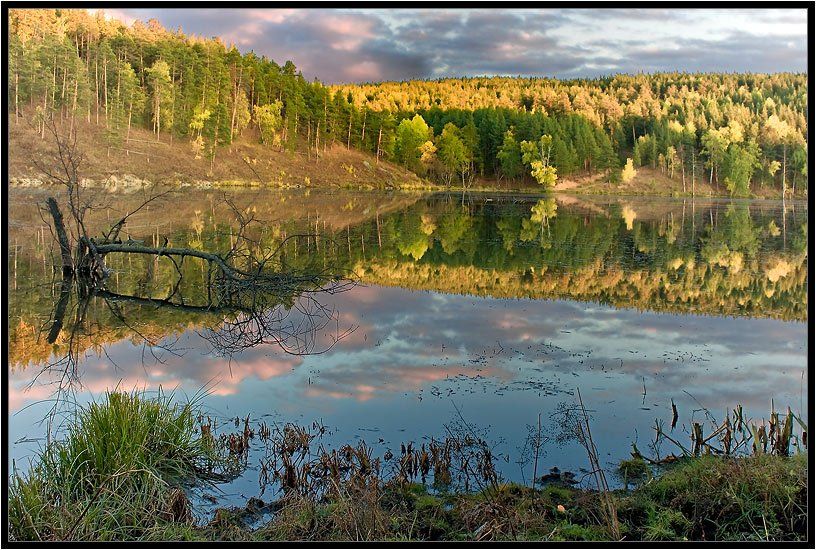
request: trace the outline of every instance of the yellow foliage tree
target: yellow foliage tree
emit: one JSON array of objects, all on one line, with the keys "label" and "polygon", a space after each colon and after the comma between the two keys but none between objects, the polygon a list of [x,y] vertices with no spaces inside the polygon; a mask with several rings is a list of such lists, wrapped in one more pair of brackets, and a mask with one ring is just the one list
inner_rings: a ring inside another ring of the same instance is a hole
[{"label": "yellow foliage tree", "polygon": [[637,171],[634,167],[632,158],[627,158],[626,164],[622,171],[621,176],[622,182],[627,183],[631,182],[635,177],[637,175]]}]

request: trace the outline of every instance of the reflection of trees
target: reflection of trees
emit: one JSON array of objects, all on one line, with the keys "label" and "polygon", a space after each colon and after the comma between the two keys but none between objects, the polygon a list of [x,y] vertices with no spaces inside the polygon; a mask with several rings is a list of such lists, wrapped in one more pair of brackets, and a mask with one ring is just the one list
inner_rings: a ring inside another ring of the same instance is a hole
[{"label": "reflection of trees", "polygon": [[[796,231],[788,230],[787,247],[780,232],[770,229],[777,215],[748,210],[748,205],[731,205],[720,211],[716,205],[698,209],[692,214],[671,211],[657,218],[646,214],[629,220],[550,209],[546,200],[535,203],[489,203],[451,210],[449,203],[441,199],[391,217],[383,224],[393,227],[393,240],[385,239],[375,258],[362,258],[351,253],[349,262],[360,266],[363,280],[384,284],[397,284],[416,288],[513,297],[566,297],[660,310],[804,319],[806,305],[806,220],[799,222]],[[435,218],[437,227],[430,233],[421,231],[421,216]],[[530,267],[539,275],[530,278]]]},{"label": "reflection of trees", "polygon": [[[100,349],[100,345],[134,335],[109,309],[105,297],[120,306],[124,319],[153,342],[195,326],[200,334],[208,335],[226,319],[236,328],[231,339],[223,331],[216,339],[228,349],[251,343],[277,341],[270,333],[261,337],[255,329],[278,322],[286,327],[278,339],[294,350],[309,343],[288,338],[310,311],[324,317],[319,308],[294,299],[310,288],[331,290],[333,272],[355,271],[365,282],[421,289],[506,297],[569,298],[652,310],[769,317],[798,320],[807,318],[807,214],[787,218],[787,240],[783,242],[783,220],[775,213],[737,205],[719,210],[697,207],[694,217],[678,210],[654,217],[645,212],[628,231],[621,217],[592,215],[561,206],[544,234],[549,249],[523,239],[523,221],[533,218],[533,203],[495,201],[459,206],[458,201],[430,200],[371,222],[359,224],[336,234],[321,227],[322,238],[308,236],[286,239],[305,230],[297,221],[263,224],[246,233],[250,256],[271,255],[267,267],[274,270],[317,275],[317,279],[292,286],[290,294],[240,292],[231,296],[233,301],[207,301],[207,262],[186,260],[181,267],[183,284],[172,294],[180,275],[169,258],[110,254],[105,263],[113,271],[105,289],[120,296],[98,295],[91,297],[84,325],[73,342],[79,350]],[[25,283],[10,292],[10,358],[13,365],[46,360],[51,354],[63,354],[69,346],[64,326],[53,344],[46,341],[61,300],[65,311],[63,325],[73,325],[77,293],[66,303],[59,283],[52,285],[42,263],[50,252],[37,248],[39,256],[20,260],[17,272],[20,280],[45,285],[46,290],[26,291]],[[193,230],[180,229],[168,235],[172,245],[224,251],[233,247],[236,231],[227,209],[221,215],[195,214]],[[220,306],[245,306],[254,302],[267,306],[265,318]],[[721,248],[741,255],[741,265],[716,252]],[[411,252],[410,244],[418,241],[424,250],[417,260]],[[146,353],[161,353],[162,349],[148,344]],[[146,302],[125,301],[121,296],[136,296]],[[539,221],[535,235],[542,235]]]},{"label": "reflection of trees", "polygon": [[443,251],[447,254],[453,254],[460,250],[464,250],[468,244],[477,244],[473,240],[468,238],[468,234],[473,225],[473,218],[470,213],[469,208],[465,207],[459,207],[441,215],[436,235],[442,247]]},{"label": "reflection of trees", "polygon": [[707,236],[703,240],[704,244],[701,253],[706,262],[739,271],[745,259],[753,259],[756,255],[760,245],[759,236],[760,231],[752,221],[747,206],[737,207],[729,205],[722,222],[715,226],[711,226]]},{"label": "reflection of trees", "polygon": [[[557,213],[557,201],[553,198],[538,200],[531,208],[531,214],[528,220],[526,217],[522,222],[522,228],[518,238],[523,241],[531,241],[538,240],[543,248],[550,248],[551,244],[548,240],[550,236],[550,219],[555,217]],[[546,241],[544,235],[546,229],[548,239]]]},{"label": "reflection of trees", "polygon": [[417,211],[413,211],[404,217],[398,230],[397,239],[397,246],[401,254],[413,257],[414,261],[421,259],[429,247],[429,234],[433,231],[428,223],[423,221],[421,212]]}]

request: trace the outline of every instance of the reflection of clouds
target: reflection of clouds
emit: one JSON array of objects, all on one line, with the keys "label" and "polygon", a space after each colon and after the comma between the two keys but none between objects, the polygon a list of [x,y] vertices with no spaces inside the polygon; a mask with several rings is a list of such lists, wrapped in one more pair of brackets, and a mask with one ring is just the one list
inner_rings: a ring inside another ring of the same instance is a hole
[{"label": "reflection of clouds", "polygon": [[709,316],[692,316],[622,311],[621,315],[609,318],[599,323],[595,323],[590,319],[585,327],[586,332],[601,339],[613,337],[641,343],[647,347],[652,339],[657,339],[666,345],[677,346],[695,342],[704,345],[715,346],[725,354],[737,357],[750,353],[783,353],[792,340],[805,341],[805,325],[780,322],[768,319],[724,318]]},{"label": "reflection of clouds", "polygon": [[386,360],[378,362],[370,361],[364,364],[350,365],[346,364],[340,365],[321,375],[305,390],[308,397],[326,396],[338,399],[351,398],[360,401],[366,401],[374,397],[393,392],[401,393],[419,391],[431,383],[452,379],[460,376],[471,377],[478,375],[491,377],[500,380],[508,380],[514,375],[507,370],[496,366],[488,366],[477,369],[461,365],[444,366],[396,364]]},{"label": "reflection of clouds", "polygon": [[[264,346],[250,350],[234,361],[206,354],[206,344],[191,330],[181,337],[176,347],[184,352],[180,355],[163,354],[161,362],[150,363],[147,355],[143,359],[141,347],[124,340],[106,347],[106,354],[85,358],[80,365],[78,391],[99,394],[117,387],[128,390],[136,388],[153,389],[160,387],[167,389],[179,388],[189,393],[194,393],[204,387],[210,388],[212,394],[222,396],[237,393],[243,379],[252,378],[262,381],[285,375],[302,363],[302,357],[290,356],[272,358],[268,356],[271,346]],[[9,405],[11,410],[17,409],[25,404],[48,398],[57,388],[56,384],[62,375],[62,371],[54,370],[44,374],[40,384],[27,388],[35,368],[9,374]]]},{"label": "reflection of clouds", "polygon": [[14,380],[13,375],[9,375],[9,383],[7,387],[9,412],[19,411],[26,404],[45,400],[52,396],[54,388],[48,385],[40,384],[28,387],[28,377],[24,380]]},{"label": "reflection of clouds", "polygon": [[[801,323],[788,323],[769,319],[725,318],[641,312],[570,301],[486,300],[448,295],[444,301],[430,299],[428,294],[389,288],[368,287],[362,301],[358,303],[354,292],[339,298],[338,309],[355,312],[368,322],[368,342],[389,338],[397,341],[379,358],[381,362],[399,364],[399,355],[408,360],[418,357],[434,358],[452,354],[453,345],[462,350],[460,357],[450,357],[455,361],[475,355],[494,352],[498,342],[506,351],[516,346],[522,350],[535,343],[551,343],[570,351],[591,352],[591,359],[569,357],[569,353],[556,357],[547,367],[557,370],[599,368],[634,377],[652,379],[650,391],[671,395],[686,389],[700,399],[728,402],[729,406],[755,397],[763,402],[771,396],[795,389],[806,363],[804,348],[807,327]],[[334,384],[330,391],[353,385],[352,380],[382,387],[405,385],[406,389],[421,387],[425,367],[378,365],[377,361],[364,361],[362,352],[359,366],[321,375],[322,381]],[[495,360],[495,368],[483,374],[500,378],[509,372],[504,364],[512,359],[506,355]],[[524,359],[540,361],[543,357],[533,349]],[[473,375],[472,370],[448,371],[449,377],[458,374]],[[371,380],[383,380],[383,385],[372,384]],[[376,291],[380,299],[371,299]]]},{"label": "reflection of clouds", "polygon": [[[449,297],[444,307],[438,307],[424,294],[392,288],[380,288],[381,300],[369,299],[374,287],[368,287],[365,301],[356,302],[354,292],[340,298],[336,308],[347,311],[354,311],[367,322],[368,345],[372,343],[372,338],[383,339],[390,336],[399,340],[406,351],[411,350],[415,353],[429,352],[431,344],[446,344],[449,348],[455,343],[474,353],[495,347],[497,341],[505,343],[520,343],[526,339],[583,344],[599,353],[610,350],[621,351],[631,349],[663,351],[685,346],[698,346],[708,352],[737,357],[752,353],[801,356],[800,350],[790,348],[792,343],[805,342],[805,324],[789,323],[766,319],[725,318],[641,312],[570,301],[485,300],[468,297]],[[439,336],[447,333],[453,334],[452,338]]]},{"label": "reflection of clouds", "polygon": [[[706,406],[719,411],[739,404],[764,410],[770,398],[798,400],[802,372],[806,367],[806,325],[766,319],[724,318],[652,313],[563,300],[545,301],[479,298],[363,285],[345,293],[325,297],[326,305],[340,313],[341,325],[358,325],[358,329],[326,354],[295,357],[268,346],[249,349],[230,360],[210,355],[208,346],[193,330],[182,335],[177,345],[183,356],[166,355],[162,363],[142,365],[142,348],[124,340],[106,348],[116,367],[104,355],[88,357],[81,365],[82,391],[97,394],[111,388],[177,388],[191,395],[206,386],[214,389],[211,399],[236,399],[246,411],[265,412],[275,409],[309,417],[316,409],[338,407],[350,412],[364,403],[371,409],[385,413],[402,399],[437,386],[457,388],[464,379],[474,380],[486,390],[508,392],[535,389],[535,384],[554,377],[569,391],[580,381],[588,389],[587,399],[611,401],[611,418],[625,410],[627,401],[640,403],[644,378],[649,402],[666,404],[670,398],[692,404],[684,389]],[[12,411],[51,395],[53,386],[39,385],[24,391],[32,371],[9,373],[9,404]]]}]

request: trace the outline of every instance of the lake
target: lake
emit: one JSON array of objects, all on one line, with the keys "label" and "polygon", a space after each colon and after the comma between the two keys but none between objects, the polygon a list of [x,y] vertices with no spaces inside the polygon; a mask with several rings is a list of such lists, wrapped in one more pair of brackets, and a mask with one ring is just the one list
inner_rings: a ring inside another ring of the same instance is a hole
[{"label": "lake", "polygon": [[[226,431],[248,416],[252,427],[288,422],[324,425],[326,446],[365,440],[380,456],[409,442],[419,444],[462,425],[491,443],[503,478],[528,482],[533,471],[525,445],[540,420],[546,437],[538,472],[554,467],[575,472],[588,468],[587,456],[578,443],[557,437],[559,411],[575,402],[578,389],[591,417],[593,435],[603,463],[611,469],[636,446],[649,452],[656,420],[669,424],[676,403],[680,419],[674,437],[687,444],[690,420],[718,417],[739,404],[757,418],[788,406],[807,420],[807,204],[792,202],[630,197],[426,194],[308,190],[228,190],[234,209],[224,203],[224,191],[183,189],[152,204],[127,222],[127,238],[223,252],[236,243],[236,213],[259,220],[250,232],[256,247],[268,253],[277,267],[321,274],[330,292],[285,292],[263,305],[267,331],[245,331],[243,312],[207,308],[206,267],[193,259],[177,266],[166,258],[109,256],[108,294],[83,299],[67,295],[65,323],[52,343],[47,341],[62,294],[53,268],[59,252],[36,207],[50,194],[45,190],[11,189],[9,213],[9,453],[20,469],[73,407],[99,398],[106,390],[174,391],[178,397],[199,395],[207,414]],[[265,449],[255,440],[243,475],[221,486],[214,499],[198,499],[199,514],[226,504],[242,504],[260,493],[259,470]],[[142,193],[102,194],[90,225],[99,229],[142,201]],[[68,372],[60,359],[71,352],[75,359]]]}]

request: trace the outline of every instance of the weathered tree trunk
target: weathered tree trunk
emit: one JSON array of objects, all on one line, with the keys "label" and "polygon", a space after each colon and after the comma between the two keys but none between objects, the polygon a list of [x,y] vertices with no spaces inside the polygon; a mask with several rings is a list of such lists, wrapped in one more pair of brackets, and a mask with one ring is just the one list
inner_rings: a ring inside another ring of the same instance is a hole
[{"label": "weathered tree trunk", "polygon": [[61,253],[63,274],[68,275],[73,274],[74,266],[69,241],[65,228],[62,214],[56,201],[52,196],[45,200],[52,217]]},{"label": "weathered tree trunk", "polygon": [[109,110],[108,95],[107,60],[107,56],[103,56],[103,86],[104,106],[106,121],[105,119],[106,127],[109,126]]},{"label": "weathered tree trunk", "polygon": [[307,159],[310,159],[311,151],[311,118],[307,126]]},{"label": "weathered tree trunk", "polygon": [[782,191],[783,201],[785,196],[786,190],[786,144],[783,144],[783,154],[782,177]]},{"label": "weathered tree trunk", "polygon": [[236,123],[237,113],[237,99],[241,89],[241,84],[242,70],[240,71],[237,83],[234,83],[233,90],[233,101],[231,118],[230,127],[230,142],[232,142],[234,138],[234,132]]},{"label": "weathered tree trunk", "polygon": [[62,70],[63,74],[61,90],[60,96],[61,100],[60,109],[60,120],[63,120],[65,115],[66,96],[67,74],[67,67]]},{"label": "weathered tree trunk", "polygon": [[695,152],[693,148],[692,151],[692,182],[691,180],[692,186],[692,195],[694,198],[695,194],[695,190],[696,162]]},{"label": "weathered tree trunk", "polygon": [[349,122],[347,138],[347,150],[351,149],[350,148],[351,133],[352,129],[353,111],[350,111],[349,116]]},{"label": "weathered tree trunk", "polygon": [[99,82],[98,53],[95,57],[95,83],[96,95],[95,99],[96,109],[96,124],[99,125],[99,109],[100,105],[99,94]]},{"label": "weathered tree trunk", "polygon": [[75,80],[75,87],[72,105],[71,124],[70,123],[69,135],[73,133],[74,128],[76,111],[77,107],[78,99],[78,76]]},{"label": "weathered tree trunk", "polygon": [[129,143],[129,137],[131,129],[132,121],[133,101],[132,94],[131,93],[131,97],[129,105],[128,118],[128,124],[126,136],[126,143]]},{"label": "weathered tree trunk", "polygon": [[19,70],[15,74],[15,123],[19,122],[19,95],[18,91],[19,87]]}]

